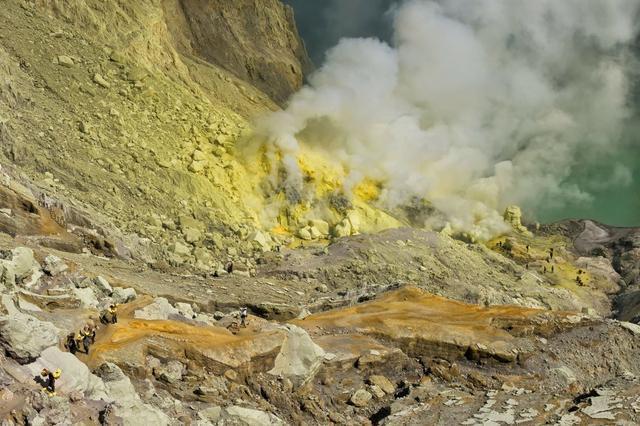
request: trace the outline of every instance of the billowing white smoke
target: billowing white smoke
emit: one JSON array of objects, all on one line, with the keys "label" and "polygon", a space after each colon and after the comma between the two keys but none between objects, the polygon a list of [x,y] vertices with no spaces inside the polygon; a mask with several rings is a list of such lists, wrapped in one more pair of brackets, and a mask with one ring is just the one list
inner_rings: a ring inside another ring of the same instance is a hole
[{"label": "billowing white smoke", "polygon": [[509,202],[531,206],[538,202],[588,201],[591,196],[580,188],[563,183],[577,165],[577,158],[592,159],[615,150],[626,109],[628,47],[635,35],[639,0],[443,0],[439,1],[412,0],[399,7],[395,18],[395,48],[374,39],[344,39],[328,53],[326,63],[310,78],[309,85],[293,96],[287,109],[267,117],[263,130],[283,154],[293,177],[298,176],[294,159],[301,141],[324,148],[349,168],[353,183],[365,176],[385,182],[381,202],[389,206],[399,205],[414,196],[426,197],[442,212],[455,230],[471,232],[485,238],[505,229],[499,213]]}]

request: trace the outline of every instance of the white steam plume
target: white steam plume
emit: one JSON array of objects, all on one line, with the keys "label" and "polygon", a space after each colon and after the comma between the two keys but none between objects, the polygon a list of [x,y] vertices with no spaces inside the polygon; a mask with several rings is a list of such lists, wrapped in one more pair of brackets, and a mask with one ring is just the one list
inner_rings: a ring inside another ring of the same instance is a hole
[{"label": "white steam plume", "polygon": [[[296,157],[304,134],[304,142],[326,150],[333,157],[347,165],[354,177],[365,176],[385,182],[381,202],[388,206],[400,205],[414,196],[426,197],[445,215],[454,230],[471,232],[484,239],[505,229],[499,211],[512,202],[531,206],[538,202],[589,201],[590,195],[575,185],[563,184],[576,165],[576,157],[594,159],[615,150],[626,111],[628,49],[636,34],[636,19],[640,5],[639,0],[443,0],[439,1],[415,0],[404,3],[396,12],[394,47],[373,39],[344,39],[328,53],[326,63],[310,78],[309,85],[293,96],[286,110],[272,114],[263,123],[263,131],[286,158]],[[289,161],[292,172],[296,161]]]}]

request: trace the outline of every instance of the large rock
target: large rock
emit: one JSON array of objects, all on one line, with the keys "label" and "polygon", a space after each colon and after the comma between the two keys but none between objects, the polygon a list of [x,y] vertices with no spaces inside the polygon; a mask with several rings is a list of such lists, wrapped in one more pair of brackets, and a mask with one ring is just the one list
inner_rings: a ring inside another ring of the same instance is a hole
[{"label": "large rock", "polygon": [[145,426],[151,424],[155,426],[164,425],[169,425],[171,421],[168,416],[158,409],[143,402],[137,393],[129,378],[121,371],[119,367],[111,363],[104,363],[95,372],[103,381],[107,391],[108,397],[114,401],[114,406],[116,415],[122,418],[124,426]]},{"label": "large rock", "polygon": [[378,387],[387,394],[393,394],[395,391],[395,386],[389,379],[384,376],[380,375],[371,375],[368,380],[370,384]]},{"label": "large rock", "polygon": [[340,223],[336,224],[332,232],[333,237],[338,238],[350,236],[352,231],[350,222],[346,219],[343,219]]},{"label": "large rock", "polygon": [[0,345],[14,358],[20,362],[26,363],[35,359],[40,355],[42,351],[49,347],[57,345],[60,332],[52,323],[42,321],[32,316],[19,312],[15,312],[7,316],[0,317]]},{"label": "large rock", "polygon": [[136,292],[133,288],[129,288],[115,287],[113,289],[112,298],[114,303],[119,304],[127,303],[134,300],[137,296]]},{"label": "large rock", "polygon": [[111,296],[113,292],[113,289],[110,284],[105,278],[101,276],[98,276],[93,279],[93,283],[95,286],[97,290],[108,296]]},{"label": "large rock", "polygon": [[158,379],[170,384],[175,383],[182,380],[183,375],[185,370],[184,365],[180,362],[176,360],[170,360],[167,364],[154,368],[154,374]]},{"label": "large rock", "polygon": [[273,241],[271,237],[268,233],[263,232],[257,229],[249,238],[252,243],[263,252],[271,251],[273,245]]},{"label": "large rock", "polygon": [[522,225],[522,213],[520,207],[513,205],[509,205],[505,210],[503,215],[504,221],[510,225],[515,230],[526,235],[531,235],[527,228]]},{"label": "large rock", "polygon": [[97,309],[100,304],[96,296],[96,295],[91,287],[85,288],[76,288],[72,290],[75,296],[80,302],[80,306],[85,309]]},{"label": "large rock", "polygon": [[326,221],[317,219],[312,219],[311,221],[310,219],[308,225],[311,227],[316,229],[321,235],[325,236],[329,235],[329,225]]},{"label": "large rock", "polygon": [[67,265],[58,257],[54,255],[49,255],[45,257],[44,262],[45,265],[43,269],[48,274],[52,276],[58,275],[68,269],[68,265]]},{"label": "large rock", "polygon": [[50,347],[43,351],[38,359],[34,362],[25,366],[28,372],[33,376],[39,375],[40,371],[45,367],[51,371],[60,368],[63,373],[56,383],[57,388],[64,393],[79,392],[89,399],[111,401],[112,399],[107,396],[107,388],[100,378],[92,374],[86,365],[75,356],[56,347]]},{"label": "large rock", "polygon": [[275,360],[273,369],[269,371],[270,374],[287,377],[291,380],[299,387],[313,377],[321,365],[325,352],[321,347],[314,343],[305,330],[294,325],[286,325],[282,327],[287,333],[279,353]]},{"label": "large rock", "polygon": [[170,304],[166,298],[159,297],[154,300],[154,302],[148,305],[142,309],[135,310],[134,316],[136,319],[153,320],[167,320],[172,315],[180,315],[179,310],[174,307]]},{"label": "large rock", "polygon": [[22,283],[26,281],[27,286],[33,284],[41,275],[40,266],[34,257],[33,251],[25,247],[17,247],[7,254],[4,259],[0,259],[0,282],[10,289],[17,283]]}]

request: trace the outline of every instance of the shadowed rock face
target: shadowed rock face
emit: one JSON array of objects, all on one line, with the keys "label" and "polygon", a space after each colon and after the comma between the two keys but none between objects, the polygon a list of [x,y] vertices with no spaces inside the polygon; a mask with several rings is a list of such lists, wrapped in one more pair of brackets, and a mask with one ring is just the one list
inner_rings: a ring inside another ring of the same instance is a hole
[{"label": "shadowed rock face", "polygon": [[621,320],[639,322],[640,318],[640,228],[629,228],[613,227],[589,220],[575,220],[562,222],[547,227],[549,232],[562,233],[572,239],[575,250],[582,255],[609,259],[620,279],[621,289],[615,300],[616,317]]},{"label": "shadowed rock face", "polygon": [[181,40],[179,46],[186,53],[202,58],[231,72],[239,78],[251,83],[270,96],[273,100],[282,105],[291,94],[301,87],[304,73],[310,69],[310,63],[303,44],[297,33],[292,10],[277,0],[239,0],[232,3],[222,0],[176,0],[174,7],[183,15],[173,18],[179,20],[184,19],[185,25],[169,25],[169,29]]}]

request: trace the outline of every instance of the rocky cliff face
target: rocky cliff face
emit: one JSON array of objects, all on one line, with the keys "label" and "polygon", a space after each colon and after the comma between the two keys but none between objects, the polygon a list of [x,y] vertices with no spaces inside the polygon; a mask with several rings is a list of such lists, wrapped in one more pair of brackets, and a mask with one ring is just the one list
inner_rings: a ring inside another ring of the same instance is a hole
[{"label": "rocky cliff face", "polygon": [[[135,255],[149,260],[174,258],[171,262],[216,266],[211,262],[234,244],[240,253],[253,250],[250,243],[238,247],[239,240],[247,238],[259,224],[261,201],[258,173],[248,172],[235,153],[236,141],[251,134],[248,118],[277,107],[273,99],[280,101],[301,84],[306,55],[295,30],[290,11],[278,2],[236,2],[172,1],[108,2],[90,0],[56,1],[41,0],[33,2],[8,1],[0,12],[0,74],[0,131],[5,177],[23,185],[34,204],[47,197],[47,205],[59,207],[64,225],[96,228],[100,234],[112,233]],[[157,248],[144,247],[146,241],[162,242]],[[198,261],[193,250],[199,247]],[[269,87],[269,94],[259,89]]]},{"label": "rocky cliff face", "polygon": [[310,69],[310,63],[303,44],[297,32],[291,8],[276,0],[242,0],[231,3],[223,0],[216,1],[196,0],[164,1],[165,11],[171,11],[169,29],[177,42],[177,46],[182,54],[190,57],[201,58],[230,72],[240,79],[251,83],[268,95],[279,104],[283,104],[292,93],[301,87],[304,73]]}]

